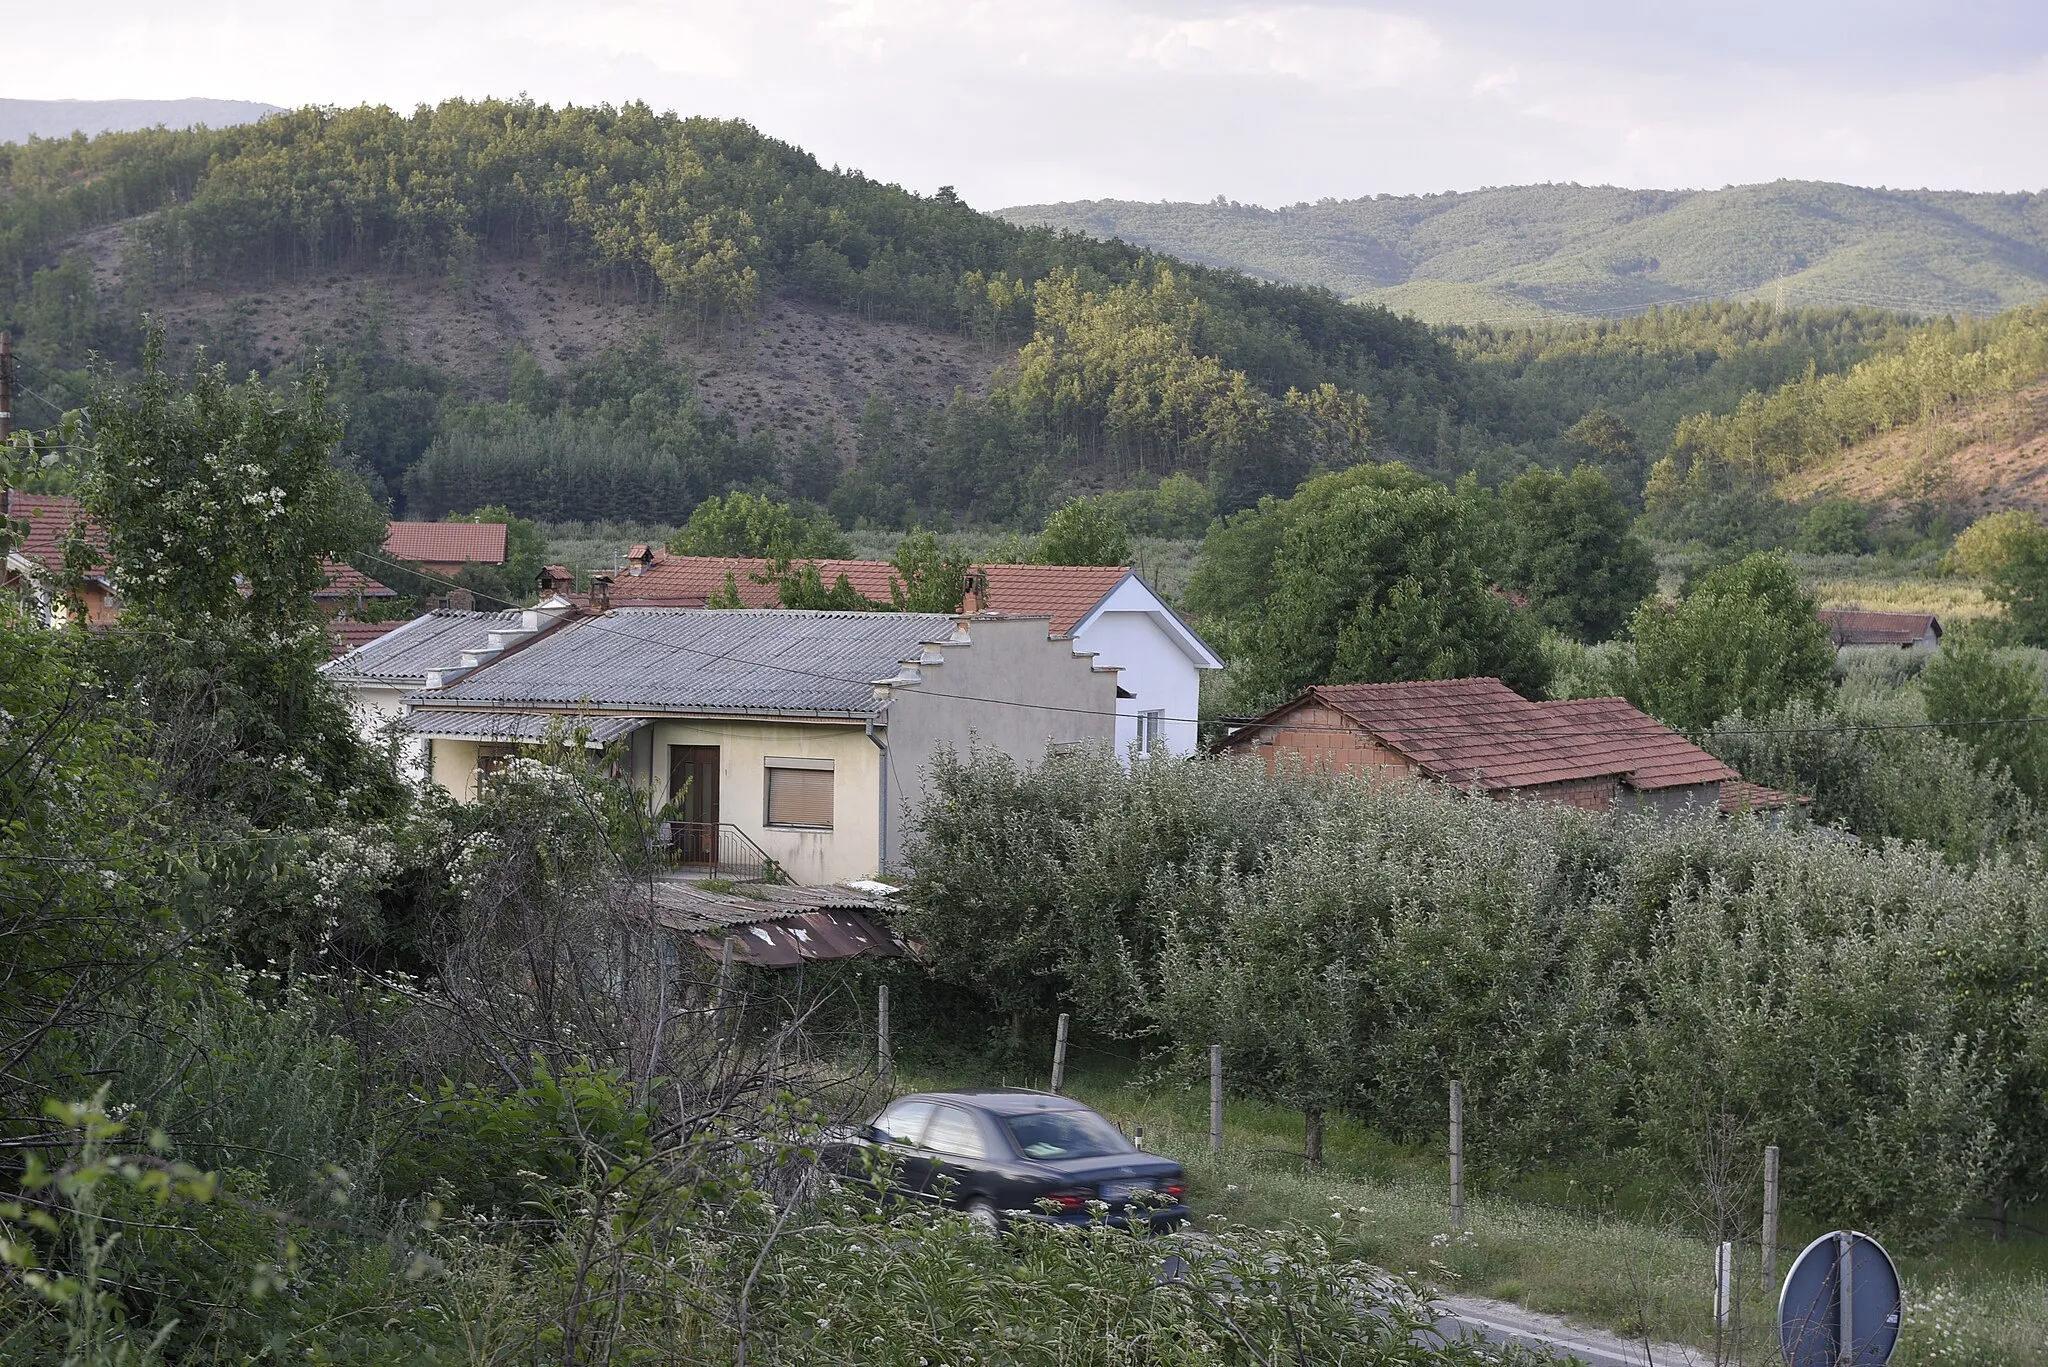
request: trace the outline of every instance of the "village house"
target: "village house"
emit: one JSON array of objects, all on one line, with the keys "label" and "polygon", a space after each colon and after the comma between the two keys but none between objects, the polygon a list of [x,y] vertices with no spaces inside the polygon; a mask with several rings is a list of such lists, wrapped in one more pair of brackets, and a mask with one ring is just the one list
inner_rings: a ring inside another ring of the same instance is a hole
[{"label": "village house", "polygon": [[[1194,753],[1201,672],[1223,668],[1223,661],[1142,578],[1128,568],[991,564],[975,567],[968,576],[962,611],[1046,617],[1054,637],[1069,642],[1072,650],[1118,670],[1119,688],[1115,739],[1118,754]],[[733,593],[748,607],[774,607],[780,590],[767,561],[757,559],[677,556],[646,545],[632,547],[624,569],[599,588],[611,607],[700,607]],[[899,573],[891,562],[874,560],[817,560],[821,582],[829,589],[842,574],[855,591],[874,603],[889,604]]]},{"label": "village house", "polygon": [[394,521],[389,523],[383,549],[390,557],[417,565],[422,572],[443,577],[453,576],[467,564],[503,566],[508,558],[508,527],[501,523]]},{"label": "village house", "polygon": [[1237,724],[1215,745],[1219,753],[1262,756],[1271,772],[1298,771],[1427,778],[1497,798],[1542,798],[1589,810],[1641,809],[1669,816],[1689,812],[1777,812],[1793,801],[1787,794],[1745,782],[1734,769],[1618,697],[1531,703],[1491,677],[1431,681],[1317,686],[1259,717]]},{"label": "village house", "polygon": [[1870,611],[1856,609],[1827,609],[1817,613],[1838,650],[1874,647],[1932,651],[1939,646],[1944,631],[1935,614]]},{"label": "village house", "polygon": [[0,587],[24,596],[47,626],[64,625],[81,608],[87,627],[105,626],[119,617],[119,601],[111,583],[103,554],[93,553],[80,582],[67,591],[63,585],[66,546],[76,529],[82,530],[85,543],[97,551],[102,540],[96,526],[86,519],[79,501],[70,497],[30,494],[8,489],[0,492],[5,520],[11,524],[4,572],[0,572]]},{"label": "village house", "polygon": [[[119,619],[121,608],[101,546],[100,530],[86,517],[79,500],[65,496],[39,495],[8,489],[0,492],[5,518],[12,526],[0,588],[26,595],[47,626],[66,625],[80,607],[87,627],[105,627]],[[336,560],[322,560],[325,582],[312,596],[338,652],[358,646],[397,625],[361,623],[372,604],[397,600],[397,592],[354,567]],[[82,529],[84,541],[93,551],[80,582],[67,588],[64,584],[66,546],[75,528]]]},{"label": "village house", "polygon": [[[385,744],[404,715],[408,696],[474,669],[556,628],[575,614],[569,601],[556,595],[530,608],[496,612],[441,608],[408,621],[359,625],[375,629],[362,643],[321,667],[323,675],[349,695],[360,733],[373,744]],[[425,743],[401,736],[400,769],[416,779],[428,772]],[[355,624],[331,623],[330,634]]]},{"label": "village house", "polygon": [[868,878],[897,866],[933,760],[941,749],[997,751],[1033,763],[1055,746],[1108,746],[1116,735],[1118,675],[1052,633],[1047,617],[765,610],[625,609],[580,616],[558,599],[528,613],[560,613],[560,619],[530,631],[519,613],[519,639],[485,631],[485,651],[454,651],[497,614],[433,615],[333,663],[329,673],[380,711],[405,686],[403,726],[426,745],[421,764],[435,783],[467,801],[498,767],[527,748],[554,739],[616,754],[620,774],[646,795],[649,813],[667,813],[671,852],[682,866],[714,867],[768,860],[798,884],[823,884]]}]

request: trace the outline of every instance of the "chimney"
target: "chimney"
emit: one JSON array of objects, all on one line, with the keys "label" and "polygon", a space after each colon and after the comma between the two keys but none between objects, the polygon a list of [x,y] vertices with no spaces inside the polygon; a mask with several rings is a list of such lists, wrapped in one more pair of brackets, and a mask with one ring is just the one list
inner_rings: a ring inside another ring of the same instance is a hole
[{"label": "chimney", "polygon": [[603,572],[596,572],[591,575],[588,598],[591,606],[595,611],[602,613],[610,610],[610,596],[613,582],[610,574]]},{"label": "chimney", "polygon": [[627,553],[626,560],[628,574],[633,577],[638,577],[644,574],[654,561],[654,552],[649,544],[634,544]]},{"label": "chimney", "polygon": [[986,610],[987,586],[987,579],[984,571],[975,568],[965,575],[963,598],[961,611],[967,615],[977,615]]},{"label": "chimney", "polygon": [[462,587],[450,588],[444,599],[446,608],[453,611],[468,612],[473,611],[475,607],[474,593],[470,590]]}]

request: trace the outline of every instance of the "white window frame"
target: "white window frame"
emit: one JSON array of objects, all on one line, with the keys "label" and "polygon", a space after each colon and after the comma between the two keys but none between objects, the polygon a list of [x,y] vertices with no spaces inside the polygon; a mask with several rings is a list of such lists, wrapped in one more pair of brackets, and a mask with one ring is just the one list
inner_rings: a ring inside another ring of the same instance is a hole
[{"label": "white window frame", "polygon": [[1140,756],[1149,758],[1165,744],[1165,709],[1151,709],[1136,714],[1138,728],[1137,737]]}]

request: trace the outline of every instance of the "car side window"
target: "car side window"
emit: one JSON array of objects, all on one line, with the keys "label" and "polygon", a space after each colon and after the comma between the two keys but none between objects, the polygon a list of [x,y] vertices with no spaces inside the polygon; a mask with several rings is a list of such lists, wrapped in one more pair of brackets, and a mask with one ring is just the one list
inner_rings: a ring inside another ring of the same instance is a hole
[{"label": "car side window", "polygon": [[888,1141],[913,1146],[918,1144],[934,1109],[933,1103],[923,1101],[903,1101],[890,1106],[874,1123],[876,1128]]},{"label": "car side window", "polygon": [[925,1147],[946,1155],[964,1158],[982,1158],[986,1156],[986,1149],[980,1129],[971,1115],[963,1108],[942,1105],[938,1107],[924,1138]]}]

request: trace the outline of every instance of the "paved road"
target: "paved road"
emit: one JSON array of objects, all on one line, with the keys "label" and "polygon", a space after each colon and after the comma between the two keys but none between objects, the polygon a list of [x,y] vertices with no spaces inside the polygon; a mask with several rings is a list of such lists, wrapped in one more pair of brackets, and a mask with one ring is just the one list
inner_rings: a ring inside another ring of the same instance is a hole
[{"label": "paved road", "polygon": [[1439,1331],[1449,1337],[1461,1329],[1497,1343],[1516,1343],[1578,1358],[1591,1367],[1705,1367],[1711,1357],[1679,1344],[1630,1342],[1608,1333],[1575,1326],[1558,1317],[1531,1311],[1511,1303],[1470,1296],[1448,1296],[1440,1300],[1448,1314],[1439,1323]]}]

